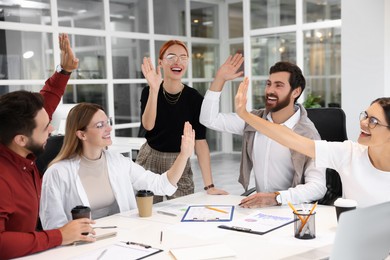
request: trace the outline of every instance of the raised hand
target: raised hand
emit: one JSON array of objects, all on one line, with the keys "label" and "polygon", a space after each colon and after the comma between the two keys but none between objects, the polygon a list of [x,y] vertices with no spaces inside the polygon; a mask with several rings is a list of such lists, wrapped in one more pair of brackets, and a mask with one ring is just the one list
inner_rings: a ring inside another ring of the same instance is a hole
[{"label": "raised hand", "polygon": [[59,229],[62,235],[62,245],[65,245],[70,244],[77,241],[94,242],[95,238],[89,236],[83,235],[81,234],[84,233],[90,233],[95,234],[95,232],[92,227],[91,224],[95,224],[95,221],[91,220],[87,218],[82,218],[80,219],[74,220],[69,222],[65,225]]},{"label": "raised hand", "polygon": [[181,153],[187,157],[189,158],[193,153],[194,152],[195,140],[195,130],[192,129],[192,125],[187,121],[188,122],[185,122],[181,143]]},{"label": "raised hand", "polygon": [[157,66],[157,70],[155,70],[150,57],[147,57],[149,58],[144,57],[142,66],[141,67],[142,72],[148,83],[150,87],[150,91],[152,91],[156,93],[158,93],[162,80],[161,70],[161,66],[159,65]]},{"label": "raised hand", "polygon": [[244,61],[244,56],[243,58],[242,54],[236,53],[233,57],[230,55],[225,62],[221,66],[218,70],[215,77],[216,79],[220,79],[225,81],[234,79],[242,75],[243,75],[243,71],[236,72],[240,68]]},{"label": "raised hand", "polygon": [[65,71],[70,72],[78,68],[79,60],[80,59],[76,58],[74,54],[70,45],[69,39],[67,34],[64,33],[59,35],[59,45],[61,52],[61,63],[60,61],[61,66]]},{"label": "raised hand", "polygon": [[241,117],[246,112],[247,112],[246,106],[247,104],[247,93],[249,82],[249,80],[246,76],[243,81],[243,82],[240,83],[237,93],[235,97],[235,105],[236,113]]}]

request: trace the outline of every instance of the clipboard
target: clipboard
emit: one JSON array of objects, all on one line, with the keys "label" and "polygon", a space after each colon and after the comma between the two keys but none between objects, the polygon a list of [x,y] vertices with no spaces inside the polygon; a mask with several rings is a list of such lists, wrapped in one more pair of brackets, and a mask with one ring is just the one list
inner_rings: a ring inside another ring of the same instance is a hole
[{"label": "clipboard", "polygon": [[234,205],[194,205],[188,207],[181,221],[182,222],[228,222],[232,220],[234,211]]},{"label": "clipboard", "polygon": [[260,212],[256,212],[249,215],[240,220],[234,221],[228,225],[221,225],[217,227],[230,230],[241,232],[251,233],[252,234],[263,235],[277,229],[292,223],[295,222],[293,218],[289,217],[264,214]]}]

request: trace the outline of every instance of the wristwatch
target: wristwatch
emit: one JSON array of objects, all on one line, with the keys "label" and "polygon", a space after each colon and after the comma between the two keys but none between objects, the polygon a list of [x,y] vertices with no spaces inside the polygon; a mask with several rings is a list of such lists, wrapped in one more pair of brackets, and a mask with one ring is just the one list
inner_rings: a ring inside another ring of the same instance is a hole
[{"label": "wristwatch", "polygon": [[274,192],[276,195],[275,199],[277,203],[277,206],[281,206],[282,205],[282,201],[281,197],[280,192]]},{"label": "wristwatch", "polygon": [[210,185],[204,187],[204,191],[205,189],[207,192],[207,190],[215,187],[214,184],[210,184]]},{"label": "wristwatch", "polygon": [[60,64],[56,66],[56,72],[66,75],[70,75],[72,72],[65,71]]}]

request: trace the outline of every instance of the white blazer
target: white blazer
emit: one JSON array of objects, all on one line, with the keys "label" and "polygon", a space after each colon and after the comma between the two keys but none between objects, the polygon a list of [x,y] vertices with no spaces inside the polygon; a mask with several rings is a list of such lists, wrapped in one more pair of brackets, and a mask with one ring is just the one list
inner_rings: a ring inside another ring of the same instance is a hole
[{"label": "white blazer", "polygon": [[[80,156],[73,158],[60,161],[48,168],[43,177],[42,190],[40,204],[40,216],[43,228],[47,230],[61,227],[71,220],[72,220],[71,209],[78,205],[90,206],[87,195],[79,177],[78,173],[80,162]],[[121,213],[136,208],[135,191],[143,189],[151,190],[157,195],[171,195],[178,189],[170,183],[167,177],[167,173],[160,175],[147,170],[120,154],[105,149],[109,179]]]}]

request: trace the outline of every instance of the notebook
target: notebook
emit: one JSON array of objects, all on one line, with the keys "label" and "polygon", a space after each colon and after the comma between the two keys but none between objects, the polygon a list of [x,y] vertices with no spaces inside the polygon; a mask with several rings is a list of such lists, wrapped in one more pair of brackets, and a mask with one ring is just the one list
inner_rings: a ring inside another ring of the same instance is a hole
[{"label": "notebook", "polygon": [[311,250],[307,252],[290,257],[285,259],[320,259],[343,260],[347,260],[351,259],[356,260],[379,259],[390,259],[390,209],[390,201],[376,205],[345,212],[341,214],[338,225],[334,242],[332,246],[327,246]]},{"label": "notebook", "polygon": [[170,251],[174,257],[178,260],[193,260],[216,259],[232,257],[235,257],[236,253],[229,247],[223,244],[212,244],[208,245],[202,245],[190,247],[174,248],[170,249]]}]

